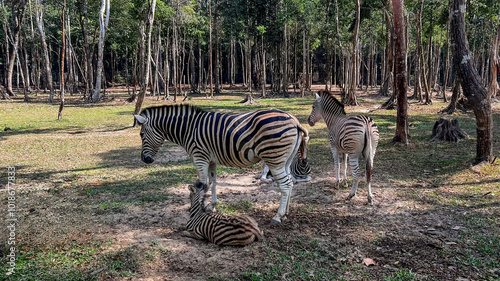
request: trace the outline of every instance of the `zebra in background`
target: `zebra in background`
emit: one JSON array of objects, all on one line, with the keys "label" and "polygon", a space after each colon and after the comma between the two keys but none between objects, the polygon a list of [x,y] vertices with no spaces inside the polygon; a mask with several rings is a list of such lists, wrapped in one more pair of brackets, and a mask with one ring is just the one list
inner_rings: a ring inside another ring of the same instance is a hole
[{"label": "zebra in background", "polygon": [[[311,167],[307,158],[301,159],[299,152],[294,158],[291,164],[290,169],[292,180],[294,184],[300,182],[307,182],[311,180],[311,178],[309,175],[311,172]],[[266,183],[269,183],[274,180],[274,178],[271,173],[268,166],[263,163],[263,167],[260,176],[255,177]]]},{"label": "zebra in background", "polygon": [[187,104],[180,104],[147,108],[142,111],[140,115],[135,115],[136,120],[142,125],[141,132],[142,146],[141,159],[146,163],[152,163],[157,152],[166,139],[182,146],[193,160],[197,171],[199,180],[203,183],[207,183],[207,177],[212,193],[212,201],[209,207],[213,208],[217,203],[216,184],[216,170],[217,164],[233,167],[248,167],[262,160],[269,168],[278,183],[281,193],[280,205],[277,213],[273,218],[270,224],[279,224],[289,209],[290,197],[293,184],[290,174],[290,165],[300,146],[307,146],[308,132],[293,115],[276,109],[268,110],[261,110],[239,114],[232,114],[208,112],[198,107]]},{"label": "zebra in background", "polygon": [[[307,156],[307,146],[300,146],[299,151],[294,157],[290,167],[291,175],[293,183],[302,182],[307,182],[311,180],[311,178],[309,175],[311,172],[311,167],[308,161]],[[262,163],[262,170],[261,175],[255,178],[260,178],[260,180],[266,183],[270,183],[274,179],[270,171],[268,166]],[[308,137],[304,140],[307,144],[308,140]]]},{"label": "zebra in background", "polygon": [[329,131],[329,139],[334,160],[334,164],[336,173],[336,185],[340,184],[340,163],[339,158],[343,158],[343,171],[345,175],[347,160],[347,156],[349,156],[349,161],[353,174],[353,185],[348,199],[351,199],[356,193],[359,181],[360,168],[359,167],[359,159],[361,155],[366,159],[366,178],[368,189],[368,204],[373,205],[373,197],[371,191],[371,182],[373,162],[379,138],[379,134],[378,129],[374,121],[369,117],[361,115],[357,116],[346,116],[343,104],[338,101],[334,96],[327,91],[321,91],[316,95],[316,99],[312,107],[312,111],[308,119],[309,126],[313,126],[322,118],[324,119]]},{"label": "zebra in background", "polygon": [[207,240],[218,245],[230,245],[234,246],[251,244],[254,240],[262,239],[263,233],[254,219],[245,215],[225,215],[206,212],[205,201],[205,195],[209,187],[205,184],[197,181],[195,185],[189,187],[191,204],[190,210],[190,217],[186,227],[191,237],[202,240]]}]

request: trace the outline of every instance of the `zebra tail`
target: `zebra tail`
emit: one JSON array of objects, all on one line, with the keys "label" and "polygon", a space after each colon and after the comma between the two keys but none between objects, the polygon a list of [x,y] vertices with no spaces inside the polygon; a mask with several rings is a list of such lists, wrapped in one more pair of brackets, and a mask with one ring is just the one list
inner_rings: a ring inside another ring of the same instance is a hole
[{"label": "zebra tail", "polygon": [[300,124],[297,125],[298,130],[302,132],[301,142],[299,147],[299,151],[301,158],[301,160],[303,160],[307,159],[308,148],[309,134],[307,130]]},{"label": "zebra tail", "polygon": [[373,159],[373,146],[371,134],[371,130],[370,125],[369,127],[367,123],[367,128],[365,132],[365,148],[363,152],[363,156],[365,157],[366,161],[366,178],[368,184],[371,180],[372,175]]}]

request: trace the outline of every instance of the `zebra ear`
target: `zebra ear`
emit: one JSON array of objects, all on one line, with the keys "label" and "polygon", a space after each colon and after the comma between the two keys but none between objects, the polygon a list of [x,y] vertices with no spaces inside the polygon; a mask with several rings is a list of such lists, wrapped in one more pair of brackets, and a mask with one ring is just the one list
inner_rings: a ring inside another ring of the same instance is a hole
[{"label": "zebra ear", "polygon": [[138,123],[142,125],[143,124],[147,122],[148,120],[148,119],[140,115],[134,115],[134,116]]},{"label": "zebra ear", "polygon": [[316,94],[316,100],[319,100],[320,98],[319,94],[317,92]]},{"label": "zebra ear", "polygon": [[189,185],[189,187],[188,187],[191,194],[195,194],[196,192],[196,187],[193,185]]}]

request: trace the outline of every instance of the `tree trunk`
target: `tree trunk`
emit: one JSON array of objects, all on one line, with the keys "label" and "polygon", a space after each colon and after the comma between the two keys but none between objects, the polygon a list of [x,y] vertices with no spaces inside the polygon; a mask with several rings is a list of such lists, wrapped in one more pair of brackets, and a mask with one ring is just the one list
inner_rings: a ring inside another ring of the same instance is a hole
[{"label": "tree trunk", "polygon": [[446,91],[448,80],[449,71],[450,65],[450,30],[451,14],[450,12],[447,21],[446,47],[446,63],[444,75],[443,86],[442,90],[443,100],[444,102],[448,102],[447,96],[446,95]]},{"label": "tree trunk", "polygon": [[87,0],[82,0],[84,1],[79,1],[80,19],[80,23],[82,31],[83,43],[84,51],[83,49],[84,61],[84,71],[82,74],[85,81],[84,90],[84,99],[89,95],[89,101],[91,96],[90,93],[93,84],[92,73],[92,67],[91,52],[89,44],[88,27],[88,23]]},{"label": "tree trunk", "polygon": [[500,10],[497,21],[497,32],[496,36],[493,36],[492,41],[490,55],[490,66],[491,70],[490,75],[490,83],[488,93],[491,99],[492,98],[496,97],[500,91],[500,89],[497,80],[498,72],[500,68],[500,59],[498,55],[498,51],[500,43]]},{"label": "tree trunk", "polygon": [[355,0],[356,13],[355,24],[353,38],[352,53],[351,62],[351,66],[350,83],[346,98],[343,102],[347,105],[358,105],[355,93],[358,81],[359,70],[358,63],[358,37],[360,21],[360,7],[361,5],[360,0]]},{"label": "tree trunk", "polygon": [[493,124],[490,100],[488,94],[483,86],[471,55],[465,30],[465,19],[464,15],[466,11],[465,0],[453,0],[451,4],[453,13],[451,22],[452,30],[452,40],[454,48],[454,62],[462,87],[464,94],[471,103],[476,117],[477,149],[475,163],[486,162],[491,163],[493,159]]},{"label": "tree trunk", "polygon": [[52,77],[52,72],[51,65],[48,48],[46,41],[46,37],[44,29],[43,16],[43,8],[40,0],[36,0],[36,19],[38,27],[40,32],[42,43],[43,56],[45,61],[46,86],[48,86],[50,91],[49,98],[49,102],[53,102],[54,93]]},{"label": "tree trunk", "polygon": [[62,51],[61,58],[61,77],[60,104],[58,114],[58,120],[62,120],[62,112],[64,108],[65,98],[65,86],[64,73],[66,48],[65,29],[65,18],[66,4],[66,0],[63,1],[62,18],[62,46],[61,53]]},{"label": "tree trunk", "polygon": [[[210,97],[213,98],[213,62],[212,58],[213,54],[212,43],[212,6],[211,1],[208,2],[209,12],[209,61],[209,67],[208,71],[209,73],[209,87]],[[207,94],[207,99],[208,97],[208,92]]]},{"label": "tree trunk", "polygon": [[448,106],[444,109],[440,111],[439,112],[439,113],[443,113],[452,114],[456,111],[457,108],[462,111],[465,112],[465,108],[462,107],[458,102],[462,94],[461,87],[460,83],[458,78],[455,78],[453,83],[452,94],[450,102]]},{"label": "tree trunk", "polygon": [[[19,42],[19,37],[21,30],[23,20],[25,13],[25,8],[28,2],[27,0],[20,0],[16,2],[18,3],[13,3],[11,19],[13,28],[12,45],[12,49],[9,55],[8,59],[8,63],[6,76],[7,82],[6,88],[8,96],[14,96],[12,84],[12,80],[14,69],[15,59],[18,52]],[[8,42],[5,43],[8,44]]]},{"label": "tree trunk", "polygon": [[395,95],[397,98],[397,110],[396,133],[393,142],[400,142],[406,145],[409,143],[408,122],[408,118],[407,111],[408,107],[407,100],[407,68],[407,54],[405,36],[404,18],[403,9],[404,5],[403,0],[392,0],[394,18],[395,46],[395,68],[394,87]]},{"label": "tree trunk", "polygon": [[[145,62],[146,60],[145,72],[143,77],[141,77],[143,80],[136,104],[134,114],[140,114],[142,106],[144,100],[149,79],[149,71],[151,63],[151,35],[153,26],[156,3],[156,0],[150,0],[153,2],[148,2],[149,6],[147,30],[146,39],[147,48]],[[138,123],[134,117],[134,127]]]},{"label": "tree trunk", "polygon": [[301,97],[304,97],[305,86],[306,72],[306,58],[307,54],[306,49],[306,31],[304,26],[303,35],[303,55],[302,66],[301,85]]},{"label": "tree trunk", "polygon": [[[99,19],[100,31],[98,47],[98,53],[96,75],[96,81],[95,88],[92,99],[93,102],[98,102],[100,95],[102,79],[103,66],[104,44],[106,32],[109,20],[110,6],[110,0],[102,0],[101,9],[100,8]],[[104,19],[104,14],[106,11],[106,19]]]}]

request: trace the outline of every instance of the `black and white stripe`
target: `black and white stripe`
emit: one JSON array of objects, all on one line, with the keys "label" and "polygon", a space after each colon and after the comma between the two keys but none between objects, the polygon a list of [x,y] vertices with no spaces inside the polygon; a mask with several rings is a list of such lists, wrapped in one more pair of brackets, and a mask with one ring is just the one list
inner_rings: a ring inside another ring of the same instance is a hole
[{"label": "black and white stripe", "polygon": [[359,167],[359,159],[362,155],[366,160],[366,177],[368,189],[368,201],[370,205],[372,204],[371,181],[373,162],[379,138],[379,134],[378,129],[374,121],[369,117],[361,115],[355,116],[346,116],[343,105],[332,95],[326,91],[320,91],[316,96],[316,100],[313,105],[312,111],[308,119],[309,126],[314,126],[316,122],[323,118],[329,130],[329,139],[334,159],[336,174],[336,184],[340,184],[340,162],[343,164],[342,170],[345,176],[347,161],[347,156],[349,156],[349,161],[353,174],[353,185],[348,199],[352,198],[355,194],[359,181],[360,168]]},{"label": "black and white stripe", "polygon": [[262,160],[270,169],[278,183],[281,193],[280,207],[272,223],[280,223],[282,218],[288,211],[289,200],[293,184],[290,174],[290,165],[300,145],[307,145],[303,140],[308,138],[308,132],[293,115],[276,109],[268,110],[261,110],[239,114],[230,114],[205,111],[198,107],[184,104],[146,108],[140,114],[134,116],[141,125],[142,151],[141,158],[146,163],[152,163],[157,152],[164,141],[168,140],[180,145],[184,148],[193,160],[198,173],[199,180],[204,183],[209,182],[212,192],[212,206],[216,205],[217,201],[216,188],[216,168],[217,164],[234,167],[247,167]]},{"label": "black and white stripe", "polygon": [[[295,183],[300,182],[307,182],[311,180],[310,174],[311,172],[311,167],[307,158],[301,159],[300,153],[297,153],[294,158],[290,166],[290,170],[293,182]],[[274,180],[272,174],[267,166],[268,165],[263,165],[261,174],[257,177],[261,180],[266,183],[270,183],[270,181]]]},{"label": "black and white stripe", "polygon": [[206,212],[204,200],[205,195],[208,189],[207,185],[198,181],[194,186],[190,186],[190,197],[191,203],[190,214],[190,218],[187,224],[187,229],[192,237],[196,239],[207,240],[218,245],[246,245],[251,243],[256,240],[262,239],[263,233],[254,219],[245,215],[225,215]]}]

